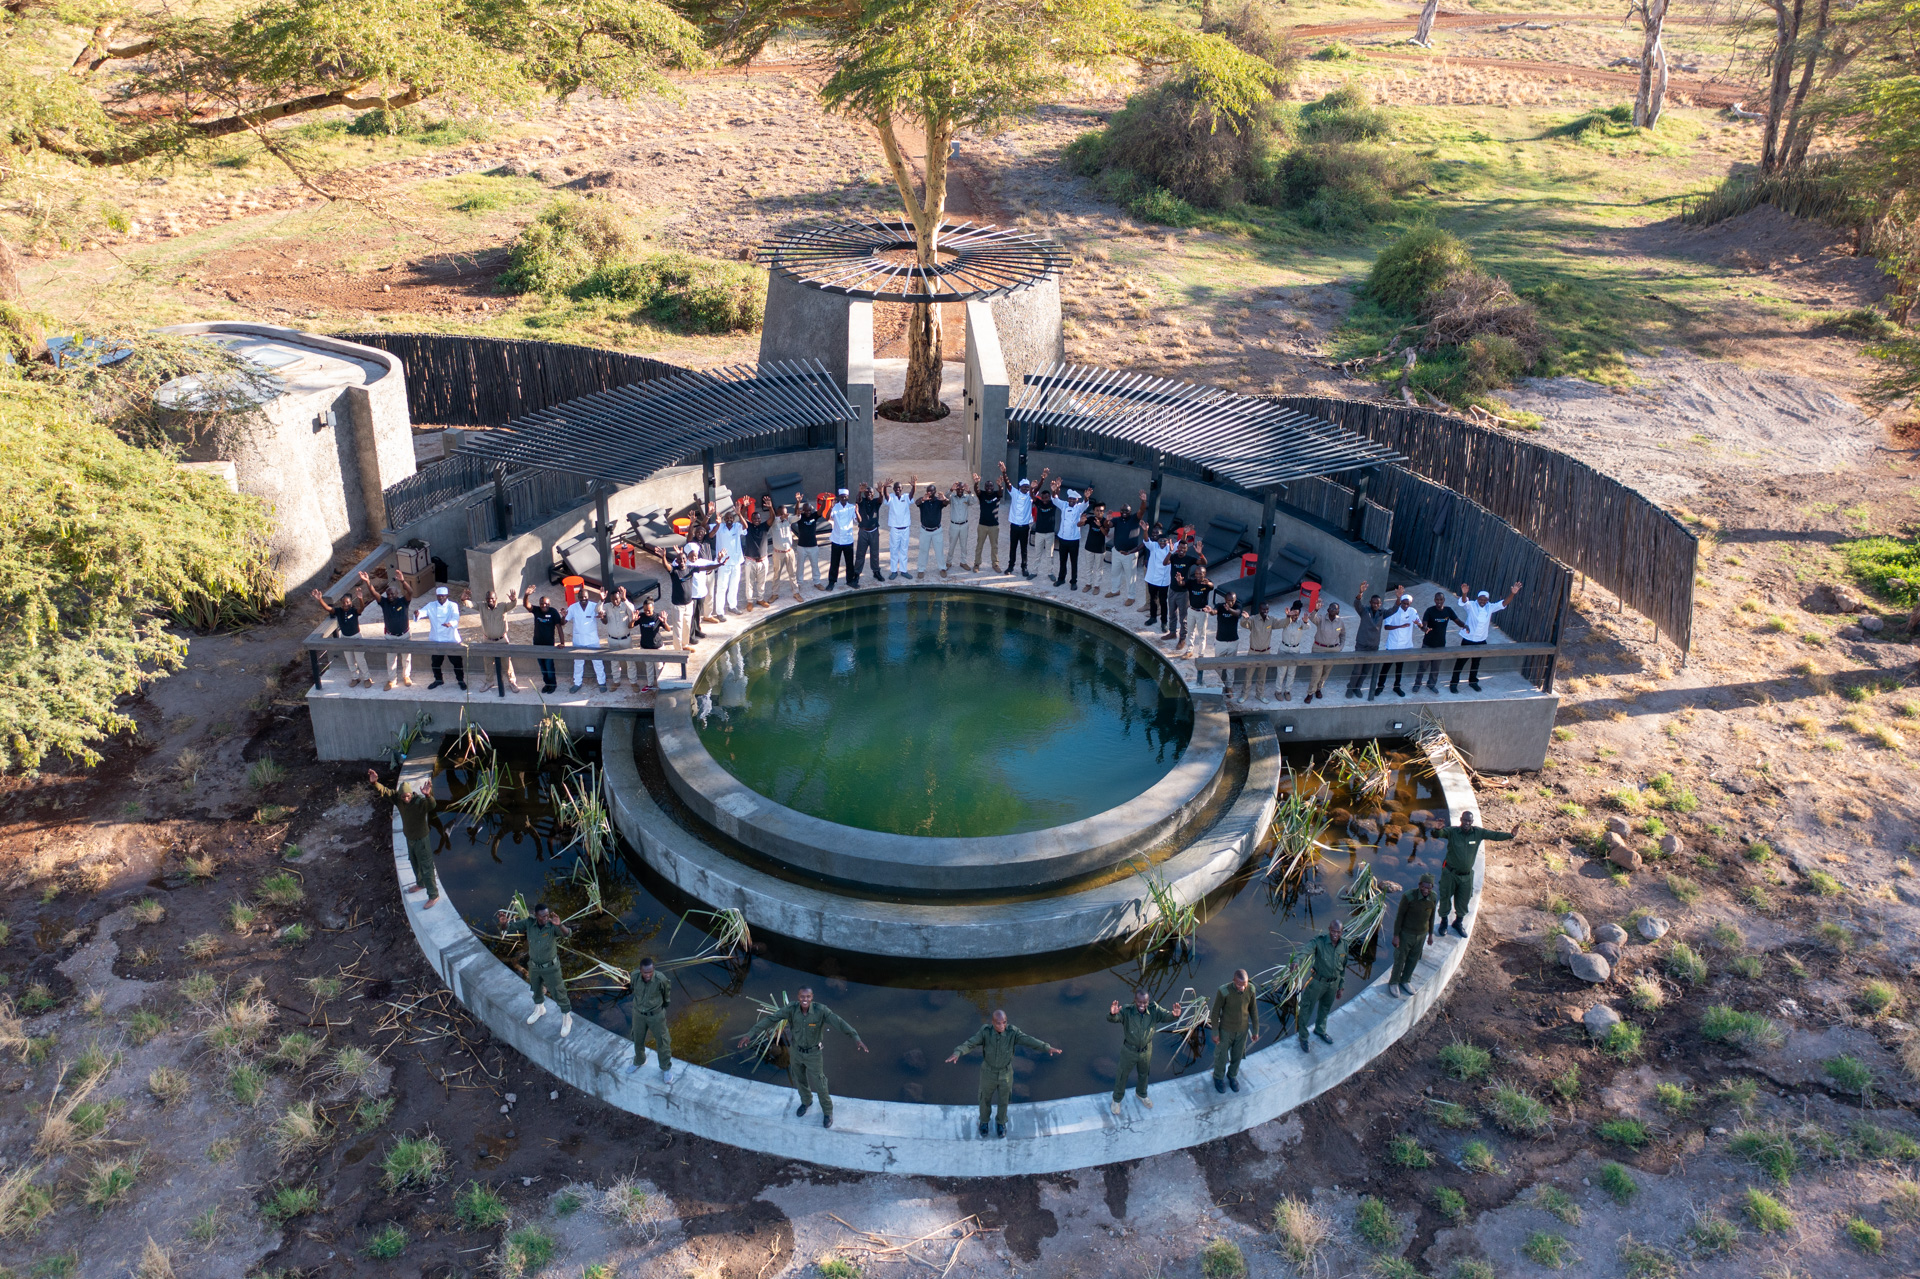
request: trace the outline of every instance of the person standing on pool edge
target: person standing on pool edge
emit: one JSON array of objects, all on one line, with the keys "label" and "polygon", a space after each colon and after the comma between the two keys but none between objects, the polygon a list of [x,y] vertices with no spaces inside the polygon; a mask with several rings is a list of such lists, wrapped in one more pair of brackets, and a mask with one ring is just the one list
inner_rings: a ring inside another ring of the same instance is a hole
[{"label": "person standing on pool edge", "polygon": [[1113,1000],[1107,1020],[1122,1025],[1123,1040],[1110,1108],[1112,1114],[1119,1115],[1129,1077],[1135,1078],[1136,1094],[1142,1105],[1150,1109],[1153,1105],[1148,1094],[1153,1032],[1159,1027],[1177,1021],[1183,1009],[1177,1001],[1170,1011],[1153,1001],[1147,988],[1139,987],[1134,991],[1132,1003],[1123,1009],[1120,1000]]},{"label": "person standing on pool edge", "polygon": [[980,1076],[978,1132],[981,1137],[987,1136],[989,1115],[997,1101],[996,1136],[1005,1137],[1012,1088],[1013,1058],[1018,1047],[1025,1046],[1057,1056],[1063,1051],[1010,1025],[1004,1009],[995,1009],[989,1023],[984,1024],[945,1060],[950,1064],[957,1063],[961,1056],[977,1046],[982,1049],[983,1057]]},{"label": "person standing on pool edge", "polygon": [[[1440,880],[1438,898],[1438,918],[1445,922],[1450,907],[1453,915],[1450,927],[1455,934],[1465,938],[1464,919],[1472,896],[1474,872],[1483,840],[1505,841],[1514,838],[1513,832],[1498,832],[1478,827],[1475,823],[1476,813],[1463,810],[1459,825],[1442,828],[1438,836],[1446,841],[1447,849]],[[1443,923],[1435,932],[1443,931],[1447,925]]]},{"label": "person standing on pool edge", "polygon": [[438,807],[428,786],[396,789],[387,788],[379,782],[377,772],[370,768],[367,776],[377,793],[392,800],[400,816],[410,864],[416,883],[413,891],[424,891],[428,894],[425,906],[430,908],[440,899],[432,851],[429,842],[431,813]]},{"label": "person standing on pool edge", "polygon": [[856,1048],[862,1053],[870,1051],[853,1027],[823,1004],[815,1003],[811,987],[802,987],[796,992],[797,1004],[764,1013],[738,1042],[738,1048],[745,1049],[755,1035],[772,1031],[780,1021],[787,1021],[789,1038],[789,1076],[800,1098],[796,1117],[804,1116],[812,1104],[814,1092],[818,1092],[823,1114],[823,1127],[832,1128],[832,1100],[824,1067],[822,1044],[825,1031],[830,1028],[854,1039]]},{"label": "person standing on pool edge", "polygon": [[1328,1015],[1344,990],[1346,950],[1343,940],[1344,925],[1340,919],[1333,919],[1326,934],[1316,936],[1311,946],[1311,979],[1300,994],[1296,1012],[1299,1048],[1302,1053],[1310,1052],[1308,1037],[1310,1024],[1314,1035],[1330,1046],[1334,1043],[1326,1031]]},{"label": "person standing on pool edge", "polygon": [[548,904],[539,903],[530,918],[510,922],[510,913],[502,909],[495,914],[504,936],[524,934],[528,944],[528,981],[534,1007],[526,1022],[531,1024],[546,1014],[544,995],[550,994],[563,1014],[559,1034],[564,1038],[570,1034],[572,1020],[569,999],[557,957],[558,938],[571,936],[574,930],[567,924],[553,916]]},{"label": "person standing on pool edge", "polygon": [[1217,1037],[1213,1069],[1213,1085],[1216,1092],[1240,1091],[1238,1077],[1246,1051],[1261,1038],[1258,996],[1247,969],[1236,969],[1230,980],[1215,991],[1210,1012],[1210,1022]]},{"label": "person standing on pool edge", "polygon": [[634,1057],[625,1073],[636,1074],[644,1060],[646,1040],[652,1038],[661,1070],[662,1082],[672,1083],[671,1032],[666,1018],[671,996],[671,981],[667,974],[657,971],[654,959],[647,955],[630,975],[629,982],[631,997],[630,1015]]}]

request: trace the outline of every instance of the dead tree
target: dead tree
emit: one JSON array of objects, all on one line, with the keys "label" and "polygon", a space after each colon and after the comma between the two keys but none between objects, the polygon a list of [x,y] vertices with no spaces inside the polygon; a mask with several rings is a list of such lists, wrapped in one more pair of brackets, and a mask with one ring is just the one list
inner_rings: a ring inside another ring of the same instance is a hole
[{"label": "dead tree", "polygon": [[1410,42],[1423,47],[1431,47],[1431,33],[1437,14],[1440,0],[1425,0],[1419,19],[1416,33]]},{"label": "dead tree", "polygon": [[1668,64],[1663,42],[1664,26],[1672,0],[1630,0],[1629,17],[1637,17],[1643,25],[1644,41],[1639,67],[1640,74],[1633,114],[1633,124],[1639,128],[1651,128],[1655,126],[1663,110],[1668,81]]}]

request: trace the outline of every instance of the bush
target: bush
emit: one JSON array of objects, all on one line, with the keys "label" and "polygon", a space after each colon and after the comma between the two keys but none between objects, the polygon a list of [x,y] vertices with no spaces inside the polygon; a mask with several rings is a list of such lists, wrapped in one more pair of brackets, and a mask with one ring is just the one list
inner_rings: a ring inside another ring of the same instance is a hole
[{"label": "bush", "polygon": [[1790,1211],[1773,1196],[1754,1188],[1749,1188],[1745,1191],[1744,1202],[1745,1211],[1751,1225],[1763,1234],[1790,1234],[1794,1227],[1794,1220]]},{"label": "bush", "polygon": [[1065,158],[1076,170],[1090,177],[1125,174],[1101,185],[1110,198],[1139,199],[1152,187],[1195,208],[1215,208],[1240,202],[1271,172],[1270,156],[1281,117],[1277,105],[1266,103],[1244,119],[1235,119],[1206,104],[1192,80],[1174,80],[1134,95],[1103,130],[1083,136],[1068,148]]},{"label": "bush", "polygon": [[1417,312],[1427,325],[1423,341],[1430,346],[1459,345],[1467,348],[1480,378],[1490,386],[1503,386],[1531,366],[1546,347],[1535,306],[1517,296],[1503,278],[1474,269],[1465,269],[1450,274],[1422,302]]},{"label": "bush", "polygon": [[760,327],[764,313],[761,272],[745,264],[723,263],[670,252],[635,262],[615,263],[598,268],[572,290],[574,296],[636,303],[649,320],[680,331],[698,333],[752,332]]},{"label": "bush", "polygon": [[1733,1043],[1750,1049],[1769,1049],[1778,1047],[1785,1036],[1771,1020],[1760,1014],[1736,1010],[1726,1005],[1713,1005],[1703,1015],[1700,1028],[1702,1036],[1711,1042]]},{"label": "bush", "polygon": [[633,248],[630,233],[619,213],[603,202],[566,198],[550,203],[521,233],[513,246],[508,267],[499,280],[502,289],[515,293],[562,294],[582,283],[596,270],[608,266]]},{"label": "bush", "polygon": [[1201,1270],[1205,1279],[1243,1279],[1249,1272],[1244,1254],[1238,1245],[1227,1239],[1216,1237],[1207,1242],[1201,1253]]},{"label": "bush", "polygon": [[1356,55],[1355,49],[1341,41],[1334,41],[1329,44],[1315,51],[1311,56],[1314,60],[1325,61],[1341,61],[1353,59]]},{"label": "bush", "polygon": [[1311,142],[1372,142],[1385,137],[1392,129],[1392,116],[1374,106],[1370,95],[1364,86],[1349,82],[1301,109],[1301,131],[1304,139]]},{"label": "bush", "polygon": [[1423,172],[1416,160],[1344,140],[1306,144],[1285,155],[1268,186],[1257,192],[1261,203],[1293,210],[1304,225],[1328,233],[1353,233],[1393,216],[1393,198],[1421,179]]},{"label": "bush", "polygon": [[1270,6],[1249,0],[1236,10],[1203,15],[1201,29],[1203,33],[1220,35],[1243,52],[1263,60],[1278,70],[1288,73],[1294,64],[1295,56],[1291,44],[1291,27],[1280,22]]},{"label": "bush", "polygon": [[1640,1189],[1627,1168],[1618,1162],[1609,1161],[1599,1169],[1599,1185],[1616,1203],[1624,1207],[1629,1204]]},{"label": "bush", "polygon": [[1417,314],[1427,301],[1456,273],[1475,270],[1473,260],[1464,245],[1449,232],[1429,226],[1412,230],[1381,252],[1369,272],[1366,293],[1382,310],[1409,317]]}]

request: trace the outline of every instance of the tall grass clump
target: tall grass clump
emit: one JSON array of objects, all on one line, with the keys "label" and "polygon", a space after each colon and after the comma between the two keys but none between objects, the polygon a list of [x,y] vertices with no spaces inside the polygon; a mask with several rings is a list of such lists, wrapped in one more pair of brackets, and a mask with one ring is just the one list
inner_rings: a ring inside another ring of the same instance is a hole
[{"label": "tall grass clump", "polygon": [[762,272],[748,264],[722,262],[680,253],[662,253],[635,261],[611,262],[596,268],[571,290],[576,298],[599,298],[636,304],[641,317],[680,332],[707,334],[756,331],[764,316]]},{"label": "tall grass clump", "polygon": [[524,228],[512,247],[508,268],[500,277],[500,286],[508,292],[560,295],[578,286],[597,270],[613,264],[633,248],[633,237],[623,218],[610,204],[568,197],[551,202]]}]

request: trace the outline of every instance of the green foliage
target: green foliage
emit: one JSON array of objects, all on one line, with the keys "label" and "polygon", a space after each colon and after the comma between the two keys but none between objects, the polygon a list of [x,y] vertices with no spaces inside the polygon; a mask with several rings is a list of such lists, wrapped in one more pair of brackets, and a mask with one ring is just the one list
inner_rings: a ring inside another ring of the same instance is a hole
[{"label": "green foliage", "polygon": [[1810,888],[1820,897],[1831,898],[1839,896],[1844,891],[1839,881],[1826,872],[1816,869],[1808,872],[1807,881]]},{"label": "green foliage", "polygon": [[1578,1064],[1568,1066],[1568,1070],[1550,1080],[1550,1085],[1557,1096],[1569,1104],[1578,1098],[1581,1090],[1581,1079]]},{"label": "green foliage", "polygon": [[1486,1075],[1492,1061],[1490,1051],[1467,1042],[1457,1039],[1442,1047],[1439,1054],[1440,1063],[1449,1075],[1461,1081],[1471,1081]]},{"label": "green foliage", "polygon": [[1401,1232],[1401,1225],[1383,1200],[1373,1196],[1363,1196],[1357,1205],[1353,1228],[1356,1236],[1370,1247],[1377,1249],[1386,1249],[1398,1243]]},{"label": "green foliage", "polygon": [[1790,1134],[1778,1129],[1743,1129],[1733,1134],[1728,1146],[1735,1155],[1759,1168],[1781,1186],[1790,1185],[1792,1174],[1799,1168],[1799,1152]]},{"label": "green foliage", "polygon": [[1849,1218],[1843,1226],[1843,1232],[1850,1241],[1863,1252],[1873,1255],[1880,1255],[1884,1250],[1884,1235],[1881,1230],[1857,1215]]},{"label": "green foliage", "polygon": [[512,248],[507,269],[500,277],[500,288],[513,293],[563,294],[581,285],[597,271],[613,265],[633,249],[634,241],[623,217],[609,203],[568,197],[553,201],[523,229]]},{"label": "green foliage", "polygon": [[638,304],[639,311],[650,321],[683,332],[707,334],[757,331],[764,315],[764,273],[745,263],[725,263],[669,252],[634,262],[619,262],[599,267],[572,290],[576,298],[603,298]]},{"label": "green foliage", "polygon": [[365,1246],[365,1252],[370,1257],[381,1260],[391,1260],[400,1257],[406,1249],[408,1237],[404,1228],[398,1222],[389,1222],[369,1237]]},{"label": "green foliage", "polygon": [[309,1214],[318,1208],[320,1200],[319,1190],[311,1185],[290,1186],[282,1185],[274,1188],[268,1195],[260,1210],[261,1216],[272,1224],[278,1225],[297,1217]]},{"label": "green foliage", "polygon": [[1851,1134],[1855,1148],[1862,1158],[1909,1162],[1920,1161],[1920,1141],[1902,1132],[1861,1120],[1852,1125]]},{"label": "green foliage", "polygon": [[1632,123],[1632,106],[1627,104],[1617,104],[1611,107],[1591,110],[1571,120],[1547,129],[1548,136],[1589,143],[1608,139],[1633,136],[1636,132]]},{"label": "green foliage", "polygon": [[1521,1249],[1523,1255],[1538,1265],[1556,1270],[1564,1268],[1573,1260],[1574,1252],[1571,1242],[1563,1235],[1545,1231],[1534,1231],[1523,1243]]},{"label": "green foliage", "polygon": [[1496,1279],[1496,1273],[1490,1263],[1480,1258],[1462,1257],[1455,1259],[1449,1272],[1449,1279]]},{"label": "green foliage", "polygon": [[1390,1144],[1387,1157],[1389,1162],[1399,1167],[1414,1169],[1424,1169],[1432,1164],[1432,1156],[1411,1136],[1402,1135],[1394,1139]]},{"label": "green foliage", "polygon": [[84,1176],[82,1186],[84,1203],[101,1212],[125,1199],[135,1184],[142,1162],[139,1156],[96,1160]]},{"label": "green foliage", "polygon": [[1709,971],[1706,962],[1690,945],[1676,941],[1669,950],[1665,963],[1667,973],[1676,980],[1689,985],[1697,985],[1705,981]]},{"label": "green foliage", "polygon": [[1491,1147],[1484,1141],[1475,1140],[1466,1143],[1462,1148],[1460,1161],[1462,1166],[1468,1170],[1480,1174],[1496,1173],[1502,1170]]},{"label": "green foliage", "polygon": [[1602,1051],[1617,1060],[1624,1061],[1633,1059],[1641,1055],[1644,1031],[1640,1026],[1623,1021],[1612,1026],[1601,1044]]},{"label": "green foliage", "polygon": [[1671,1253],[1658,1247],[1639,1243],[1629,1235],[1621,1240],[1619,1253],[1623,1272],[1627,1279],[1672,1279],[1679,1274],[1679,1263]]},{"label": "green foliage", "polygon": [[[1105,195],[1122,203],[1139,203],[1156,191],[1188,208],[1218,208],[1242,202],[1269,180],[1277,130],[1283,126],[1278,105],[1269,99],[1243,118],[1236,118],[1207,104],[1197,83],[1179,78],[1135,94],[1103,130],[1084,135],[1069,147],[1066,158],[1076,170],[1099,181]],[[1169,204],[1167,212],[1180,212]]]},{"label": "green foliage", "polygon": [[1697,1101],[1697,1095],[1679,1085],[1668,1083],[1660,1083],[1655,1086],[1655,1100],[1667,1112],[1678,1117],[1685,1117],[1691,1115]]},{"label": "green foliage", "polygon": [[1640,1121],[1625,1117],[1606,1120],[1595,1126],[1596,1134],[1604,1140],[1637,1149],[1646,1144],[1652,1139],[1651,1131]]},{"label": "green foliage", "polygon": [[1837,548],[1843,555],[1849,570],[1858,580],[1883,598],[1908,606],[1920,601],[1920,541],[1913,537],[1872,536],[1839,543]]},{"label": "green foliage", "polygon": [[1206,1243],[1201,1251],[1201,1271],[1205,1279],[1244,1279],[1248,1272],[1247,1262],[1241,1248],[1233,1242],[1224,1238],[1215,1237]]},{"label": "green foliage", "polygon": [[536,1274],[552,1260],[557,1250],[557,1242],[551,1234],[537,1226],[530,1225],[511,1232],[503,1243],[497,1262],[497,1269],[503,1279],[519,1279]]},{"label": "green foliage", "polygon": [[1794,1220],[1791,1212],[1773,1196],[1750,1186],[1744,1193],[1744,1211],[1753,1228],[1764,1234],[1790,1234],[1794,1228]]},{"label": "green foliage", "polygon": [[279,907],[295,905],[304,900],[304,888],[299,878],[290,872],[282,871],[268,876],[261,882],[259,893],[260,899],[267,904]]},{"label": "green foliage", "polygon": [[1863,1104],[1871,1105],[1874,1091],[1874,1075],[1870,1066],[1849,1055],[1842,1055],[1826,1060],[1823,1064],[1823,1071],[1841,1091],[1860,1095]]},{"label": "green foliage", "polygon": [[1300,136],[1307,142],[1369,142],[1381,140],[1391,132],[1392,116],[1374,105],[1366,88],[1358,83],[1350,82],[1331,91],[1316,101],[1303,106],[1300,112]]},{"label": "green foliage", "polygon": [[257,1105],[264,1094],[267,1078],[261,1069],[248,1062],[241,1062],[230,1069],[227,1080],[227,1090],[232,1099],[241,1106],[251,1108]]},{"label": "green foliage", "polygon": [[1533,1137],[1541,1136],[1551,1129],[1553,1115],[1544,1104],[1514,1084],[1502,1082],[1497,1087],[1487,1110],[1496,1124],[1511,1133]]},{"label": "green foliage", "polygon": [[504,1199],[490,1187],[477,1182],[468,1182],[454,1197],[455,1216],[462,1229],[469,1230],[487,1229],[504,1223],[510,1215]]},{"label": "green foliage", "polygon": [[1734,1223],[1717,1213],[1709,1211],[1697,1214],[1687,1233],[1688,1240],[1697,1255],[1710,1257],[1728,1254],[1739,1244],[1739,1229]]},{"label": "green foliage", "polygon": [[817,1263],[816,1269],[821,1279],[862,1279],[863,1271],[853,1262],[844,1258],[834,1257]]},{"label": "green foliage", "polygon": [[1351,60],[1357,56],[1356,51],[1350,46],[1340,41],[1334,41],[1310,54],[1314,60],[1331,62]]},{"label": "green foliage", "polygon": [[1599,1169],[1598,1184],[1618,1205],[1627,1206],[1639,1191],[1639,1186],[1626,1166],[1610,1160]]},{"label": "green foliage", "polygon": [[167,452],[125,444],[71,388],[0,376],[0,505],[9,515],[0,525],[0,768],[37,768],[51,756],[98,763],[97,742],[135,728],[119,700],[183,661],[186,643],[164,629],[167,612],[198,598],[217,598],[254,589],[269,516],[259,500],[232,493],[214,478],[183,470]]},{"label": "green foliage", "polygon": [[1724,1004],[1710,1006],[1701,1019],[1700,1028],[1702,1036],[1710,1042],[1731,1043],[1750,1049],[1769,1049],[1778,1047],[1785,1035],[1771,1020],[1760,1014],[1738,1010]]},{"label": "green foliage", "polygon": [[437,1138],[429,1134],[418,1138],[408,1137],[396,1141],[381,1161],[384,1182],[390,1193],[399,1193],[408,1189],[422,1189],[431,1185],[446,1168],[448,1161],[447,1151]]},{"label": "green foliage", "polygon": [[1465,246],[1449,232],[1430,226],[1412,230],[1378,254],[1367,280],[1367,295],[1384,310],[1410,317],[1418,313],[1425,302],[1455,273],[1473,269],[1474,263]]},{"label": "green foliage", "polygon": [[1471,1109],[1461,1103],[1434,1099],[1429,1099],[1433,1119],[1442,1126],[1451,1129],[1471,1129],[1478,1126],[1478,1121]]},{"label": "green foliage", "polygon": [[1468,1215],[1468,1204],[1463,1194],[1446,1186],[1436,1186],[1432,1193],[1432,1200],[1437,1210],[1444,1216],[1456,1224],[1465,1222]]},{"label": "green foliage", "polygon": [[1539,1185],[1535,1194],[1535,1206],[1570,1225],[1578,1226],[1582,1217],[1581,1210],[1570,1194],[1555,1186]]}]

